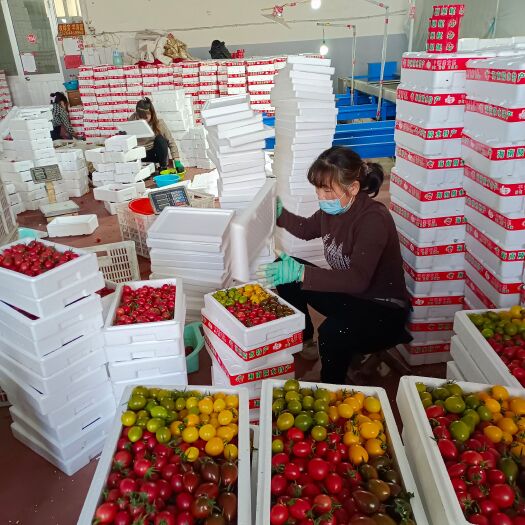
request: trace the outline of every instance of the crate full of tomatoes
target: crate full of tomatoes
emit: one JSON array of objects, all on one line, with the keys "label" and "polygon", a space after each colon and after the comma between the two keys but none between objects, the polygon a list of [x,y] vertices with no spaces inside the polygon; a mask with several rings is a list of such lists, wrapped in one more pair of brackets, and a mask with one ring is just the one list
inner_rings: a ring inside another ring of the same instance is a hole
[{"label": "crate full of tomatoes", "polygon": [[231,390],[197,386],[190,390],[137,386],[126,390],[113,427],[104,449],[77,525],[107,524],[122,525],[140,524],[145,525],[246,525],[251,523],[250,446],[247,393],[243,390]]},{"label": "crate full of tomatoes", "polygon": [[340,386],[293,381],[268,380],[264,382],[261,407],[256,525],[292,525],[313,524],[334,525],[353,524],[370,525],[419,525],[428,524],[385,391],[381,388]]},{"label": "crate full of tomatoes", "polygon": [[403,440],[424,502],[434,525],[525,525],[525,390],[497,385],[488,385],[464,382],[445,382],[441,379],[418,377],[403,377],[400,383],[397,400],[403,423]]}]

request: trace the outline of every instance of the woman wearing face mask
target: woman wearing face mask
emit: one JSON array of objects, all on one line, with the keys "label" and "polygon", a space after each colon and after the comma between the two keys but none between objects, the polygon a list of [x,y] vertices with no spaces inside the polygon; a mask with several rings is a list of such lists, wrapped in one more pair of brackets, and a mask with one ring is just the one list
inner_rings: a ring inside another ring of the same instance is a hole
[{"label": "woman wearing face mask", "polygon": [[320,268],[282,254],[279,261],[259,268],[267,286],[277,288],[279,295],[307,315],[304,336],[306,358],[317,358],[317,350],[311,342],[314,330],[307,306],[309,305],[327,318],[319,328],[318,350],[321,358],[321,380],[327,383],[344,384],[348,366],[356,355],[376,352],[412,340],[405,329],[409,308],[398,238],[394,222],[386,207],[373,199],[378,193],[383,182],[384,172],[379,164],[363,162],[359,155],[348,148],[334,146],[320,155],[308,171],[308,181],[315,186],[321,209],[309,218],[299,217],[284,209],[279,199],[277,205],[278,225],[300,239],[307,240],[322,238],[329,269]]},{"label": "woman wearing face mask", "polygon": [[139,139],[139,145],[146,147],[146,156],[143,160],[146,162],[152,162],[159,165],[159,171],[167,169],[169,161],[169,153],[170,151],[174,162],[179,159],[179,154],[177,146],[170,131],[163,120],[158,117],[152,102],[147,96],[136,104],[136,112],[132,114],[129,120],[146,120],[154,132],[154,137],[143,139]]}]

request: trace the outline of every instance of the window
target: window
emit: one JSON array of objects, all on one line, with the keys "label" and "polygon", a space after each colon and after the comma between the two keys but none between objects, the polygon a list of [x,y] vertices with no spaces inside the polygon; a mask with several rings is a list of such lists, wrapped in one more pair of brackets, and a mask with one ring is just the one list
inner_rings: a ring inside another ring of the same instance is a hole
[{"label": "window", "polygon": [[0,70],[4,70],[7,75],[17,75],[17,69],[6,25],[3,10],[0,10]]},{"label": "window", "polygon": [[79,0],[54,0],[55,11],[57,18],[62,18],[81,17],[81,11],[80,7]]}]

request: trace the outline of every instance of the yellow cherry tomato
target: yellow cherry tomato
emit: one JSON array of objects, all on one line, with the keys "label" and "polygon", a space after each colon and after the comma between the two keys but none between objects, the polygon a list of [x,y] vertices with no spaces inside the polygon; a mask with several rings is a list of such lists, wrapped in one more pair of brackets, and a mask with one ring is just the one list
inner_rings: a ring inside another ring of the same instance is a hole
[{"label": "yellow cherry tomato", "polygon": [[359,402],[354,398],[356,397],[346,397],[348,398],[344,399],[343,403],[349,405],[355,413],[359,411],[361,407],[360,406]]},{"label": "yellow cherry tomato", "polygon": [[513,441],[513,437],[510,433],[504,432],[503,431],[501,442],[507,445],[511,444]]},{"label": "yellow cherry tomato", "polygon": [[225,399],[226,407],[229,408],[233,408],[237,409],[239,405],[239,401],[238,396],[234,395],[227,395]]},{"label": "yellow cherry tomato", "polygon": [[364,423],[366,422],[370,422],[371,420],[369,417],[362,414],[358,414],[354,419],[356,425],[359,426]]},{"label": "yellow cherry tomato", "polygon": [[210,456],[214,457],[218,456],[223,453],[224,449],[224,444],[221,439],[217,437],[213,437],[213,438],[209,440],[206,444],[205,448],[205,452]]},{"label": "yellow cherry tomato", "polygon": [[196,447],[188,447],[188,448],[185,453],[185,457],[188,462],[193,462],[197,460],[199,456],[199,449]]},{"label": "yellow cherry tomato", "polygon": [[363,439],[367,440],[375,438],[379,435],[381,429],[379,427],[375,422],[371,421],[362,423],[359,427],[359,431]]},{"label": "yellow cherry tomato", "polygon": [[199,400],[195,397],[193,396],[186,399],[186,409],[188,409],[188,410],[194,407],[198,407]]},{"label": "yellow cherry tomato", "polygon": [[328,414],[330,421],[334,422],[338,420],[339,418],[338,408],[335,406],[331,405],[328,409]]},{"label": "yellow cherry tomato", "polygon": [[217,432],[214,426],[210,424],[207,424],[202,426],[199,430],[199,437],[205,441],[208,441],[215,436]]},{"label": "yellow cherry tomato", "polygon": [[223,401],[226,397],[226,394],[222,392],[218,392],[213,395],[213,399],[214,401],[218,399],[223,399]]},{"label": "yellow cherry tomato", "polygon": [[232,430],[234,437],[238,435],[238,425],[235,423],[231,423],[227,426]]},{"label": "yellow cherry tomato", "polygon": [[210,414],[213,412],[213,408],[214,404],[212,399],[208,397],[205,397],[199,401],[198,406],[199,411],[204,414]]},{"label": "yellow cherry tomato", "polygon": [[237,459],[238,455],[238,450],[236,445],[232,444],[227,444],[224,448],[224,457],[229,461],[233,461]]},{"label": "yellow cherry tomato", "polygon": [[380,439],[374,438],[372,439],[368,439],[365,444],[365,448],[368,453],[370,457],[374,457],[381,456],[385,454],[385,445]]},{"label": "yellow cherry tomato", "polygon": [[218,421],[220,425],[227,425],[232,422],[233,418],[233,415],[231,410],[223,410],[219,413],[218,417]]},{"label": "yellow cherry tomato", "polygon": [[501,442],[503,434],[503,431],[498,427],[494,425],[489,425],[483,429],[484,435],[493,443],[497,443]]},{"label": "yellow cherry tomato", "polygon": [[347,404],[343,403],[342,403],[337,406],[338,414],[341,417],[345,419],[349,419],[353,416],[354,412],[351,406]]},{"label": "yellow cherry tomato", "polygon": [[504,386],[496,385],[492,387],[491,392],[493,398],[500,402],[504,401],[509,399],[509,392]]},{"label": "yellow cherry tomato", "polygon": [[199,432],[197,428],[195,427],[186,427],[182,432],[182,438],[184,442],[188,443],[192,443],[196,442],[199,438]]},{"label": "yellow cherry tomato", "polygon": [[180,437],[184,428],[184,425],[182,421],[174,421],[170,424],[170,428],[171,434],[175,437]]},{"label": "yellow cherry tomato", "polygon": [[355,466],[359,466],[363,463],[367,463],[369,459],[369,455],[365,448],[358,444],[350,445],[349,452],[349,459]]},{"label": "yellow cherry tomato", "polygon": [[489,398],[485,400],[485,405],[491,413],[495,414],[501,412],[501,407],[500,403],[496,400],[492,398]]},{"label": "yellow cherry tomato", "polygon": [[366,411],[370,413],[379,413],[381,410],[381,405],[380,401],[376,398],[371,396],[366,398],[365,397],[364,403],[363,405]]},{"label": "yellow cherry tomato", "polygon": [[359,444],[361,440],[358,431],[354,431],[350,430],[352,431],[347,431],[343,436],[343,442],[348,448],[352,445]]},{"label": "yellow cherry tomato", "polygon": [[359,410],[361,410],[362,409],[364,405],[365,395],[361,392],[357,392],[352,396],[355,398],[359,405]]},{"label": "yellow cherry tomato", "polygon": [[514,420],[508,417],[503,417],[497,422],[497,426],[503,430],[503,432],[513,435],[517,433],[519,429],[517,425],[514,421]]},{"label": "yellow cherry tomato", "polygon": [[226,408],[226,404],[224,399],[220,398],[219,398],[215,400],[213,406],[213,410],[215,413],[219,413],[222,411]]},{"label": "yellow cherry tomato", "polygon": [[513,455],[519,458],[521,458],[525,456],[525,444],[521,443],[515,443],[517,444],[513,444],[510,450]]},{"label": "yellow cherry tomato", "polygon": [[216,433],[217,437],[221,438],[222,440],[226,442],[230,442],[233,438],[234,437],[234,433],[232,429],[228,426],[221,426],[217,429]]},{"label": "yellow cherry tomato", "polygon": [[517,416],[525,416],[525,399],[521,398],[514,398],[510,400],[510,410]]},{"label": "yellow cherry tomato", "polygon": [[189,413],[191,414],[188,414],[184,421],[186,425],[187,426],[192,427],[190,426],[195,426],[199,425],[200,421],[200,419],[198,415]]}]

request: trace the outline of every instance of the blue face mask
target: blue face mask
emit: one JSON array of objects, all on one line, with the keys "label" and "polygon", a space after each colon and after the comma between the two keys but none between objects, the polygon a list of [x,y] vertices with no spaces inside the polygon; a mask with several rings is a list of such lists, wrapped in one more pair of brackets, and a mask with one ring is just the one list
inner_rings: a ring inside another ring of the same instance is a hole
[{"label": "blue face mask", "polygon": [[347,211],[351,206],[354,200],[355,199],[351,199],[347,205],[343,207],[341,204],[340,199],[330,199],[328,200],[319,200],[319,205],[321,210],[326,213],[332,215],[338,215],[343,213]]}]

